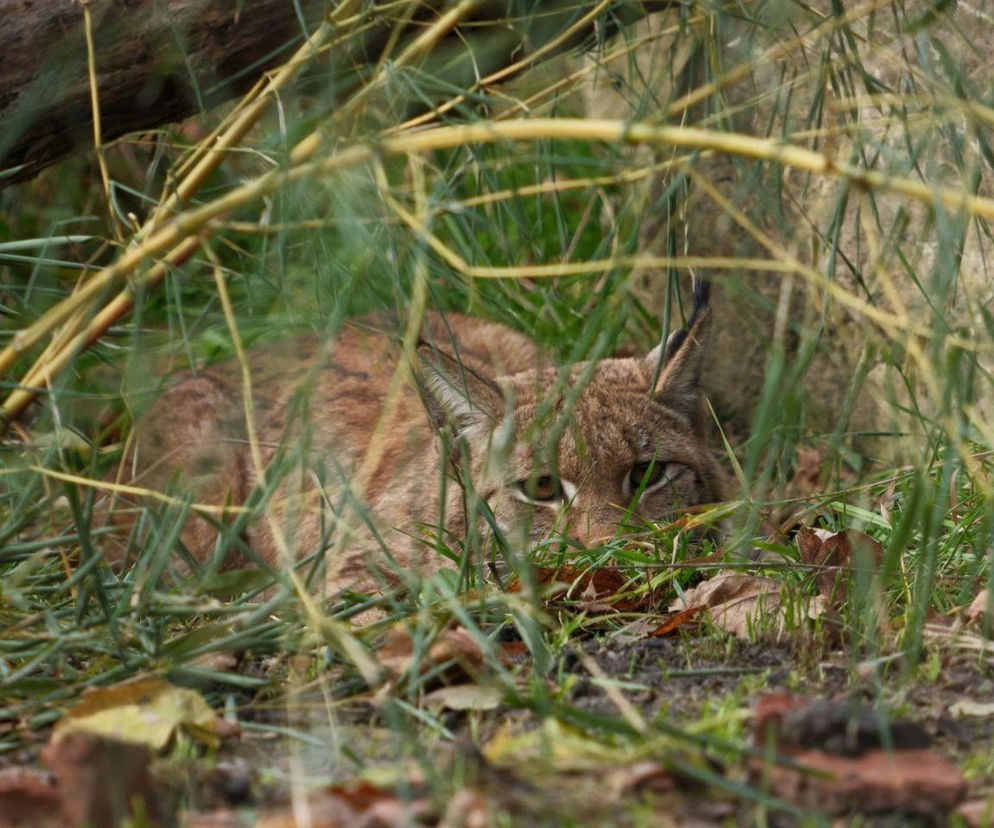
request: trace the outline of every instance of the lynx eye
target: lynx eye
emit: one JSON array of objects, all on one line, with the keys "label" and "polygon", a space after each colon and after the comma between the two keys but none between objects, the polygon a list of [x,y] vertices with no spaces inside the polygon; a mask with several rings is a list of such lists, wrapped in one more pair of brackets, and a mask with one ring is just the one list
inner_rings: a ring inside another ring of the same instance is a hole
[{"label": "lynx eye", "polygon": [[631,492],[646,491],[663,482],[667,482],[673,478],[676,464],[656,460],[636,463],[631,468],[628,480]]},{"label": "lynx eye", "polygon": [[545,503],[562,500],[564,493],[563,487],[558,478],[550,475],[543,475],[525,480],[519,480],[516,485],[518,489],[528,500]]}]

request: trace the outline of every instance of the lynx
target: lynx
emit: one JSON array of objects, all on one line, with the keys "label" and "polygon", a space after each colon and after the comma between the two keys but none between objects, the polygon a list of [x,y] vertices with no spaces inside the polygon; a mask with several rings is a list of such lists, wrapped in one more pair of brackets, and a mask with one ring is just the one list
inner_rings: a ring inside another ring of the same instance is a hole
[{"label": "lynx", "polygon": [[[430,573],[444,561],[429,541],[459,542],[473,529],[486,538],[495,534],[522,551],[543,539],[558,536],[589,547],[643,521],[668,521],[685,508],[721,499],[723,472],[706,447],[707,422],[698,380],[711,324],[706,285],[697,286],[691,321],[648,355],[553,368],[529,339],[503,326],[462,315],[427,313],[414,364],[400,365],[401,351],[380,320],[363,319],[347,324],[332,343],[302,339],[249,353],[255,457],[246,423],[241,366],[234,361],[180,376],[139,421],[126,466],[133,484],[152,489],[170,489],[201,504],[243,505],[265,476],[291,455],[291,471],[272,490],[264,515],[247,526],[243,539],[259,556],[276,565],[287,551],[299,556],[328,548],[328,589],[376,590],[402,573]],[[194,514],[182,529],[181,542],[197,560],[211,555],[217,540],[216,526]],[[391,402],[389,389],[398,366],[411,368]]]}]

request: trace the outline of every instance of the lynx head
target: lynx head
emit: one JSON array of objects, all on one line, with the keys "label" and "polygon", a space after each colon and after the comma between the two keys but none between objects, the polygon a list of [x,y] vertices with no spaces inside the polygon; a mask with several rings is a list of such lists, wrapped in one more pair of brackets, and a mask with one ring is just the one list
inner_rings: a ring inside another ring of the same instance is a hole
[{"label": "lynx head", "polygon": [[515,544],[564,535],[590,546],[610,539],[627,527],[638,527],[647,520],[666,524],[687,507],[722,499],[722,471],[706,447],[707,417],[698,382],[712,319],[705,289],[695,292],[696,308],[690,324],[643,358],[619,358],[495,377],[465,366],[452,357],[423,344],[420,350],[420,377],[426,403],[435,424],[455,436],[464,453],[457,460],[474,491],[487,502],[505,536]]}]

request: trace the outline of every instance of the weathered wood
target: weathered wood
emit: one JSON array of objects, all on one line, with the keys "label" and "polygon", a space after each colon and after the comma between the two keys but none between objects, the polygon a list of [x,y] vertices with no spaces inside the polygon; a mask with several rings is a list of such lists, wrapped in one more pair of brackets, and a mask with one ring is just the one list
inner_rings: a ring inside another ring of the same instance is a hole
[{"label": "weathered wood", "polygon": [[[105,140],[174,121],[211,106],[247,88],[263,68],[272,65],[304,36],[302,25],[289,0],[253,0],[245,4],[228,0],[95,0],[91,3],[103,135]],[[82,5],[63,0],[3,0],[0,20],[0,167],[3,183],[28,179],[78,146],[92,145],[93,136]],[[324,4],[312,1],[301,3],[311,19],[319,18]]]},{"label": "weathered wood", "polygon": [[[95,41],[102,134],[105,142],[130,132],[157,127],[209,108],[245,90],[261,72],[285,59],[321,17],[326,6],[319,0],[90,0]],[[92,114],[82,5],[70,0],[0,0],[0,187],[29,178],[78,147],[93,146]],[[435,66],[447,84],[471,83],[479,70],[492,71],[535,50],[596,5],[591,2],[536,2],[542,13],[533,16],[522,13],[507,21],[508,9],[521,5],[503,2],[479,2],[468,25],[439,48]],[[377,20],[377,8],[367,9],[372,24],[335,60],[341,88],[355,85],[363,66],[376,59],[400,15],[394,3],[389,15]],[[665,6],[666,2],[616,2],[601,17],[600,33]],[[405,37],[414,37],[445,4],[420,1]],[[583,27],[564,47],[571,47],[594,35],[594,24]],[[452,61],[452,50],[473,51],[472,59]]]}]

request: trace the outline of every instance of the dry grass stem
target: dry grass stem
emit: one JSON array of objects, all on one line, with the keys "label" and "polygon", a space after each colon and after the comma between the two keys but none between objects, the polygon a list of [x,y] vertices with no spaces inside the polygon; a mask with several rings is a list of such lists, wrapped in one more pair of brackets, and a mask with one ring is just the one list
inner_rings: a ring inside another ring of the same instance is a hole
[{"label": "dry grass stem", "polygon": [[[139,244],[127,250],[119,260],[91,278],[77,293],[54,306],[40,320],[16,334],[12,342],[0,354],[0,374],[7,372],[20,354],[58,327],[81,308],[91,305],[100,295],[136,270],[147,259],[161,254],[195,233],[210,233],[213,220],[272,193],[285,184],[317,176],[327,176],[371,161],[378,154],[398,156],[489,143],[540,140],[591,140],[614,144],[627,143],[714,151],[786,165],[817,174],[842,178],[867,190],[894,193],[957,213],[961,211],[986,218],[994,218],[994,201],[966,192],[943,188],[838,161],[822,153],[770,139],[687,127],[667,127],[613,120],[563,119],[529,119],[440,127],[400,137],[387,138],[378,143],[357,144],[316,161],[295,164],[287,170],[273,170],[224,194],[215,200],[181,214]],[[3,410],[11,417],[23,409],[29,391],[21,388],[15,401],[8,397]],[[305,157],[315,150],[320,140],[316,133],[297,146]],[[973,350],[985,350],[984,345],[949,336],[948,342]],[[523,276],[522,272],[498,271],[492,275]],[[67,353],[58,364],[60,369],[72,356]],[[875,311],[880,321],[889,320]]]}]

